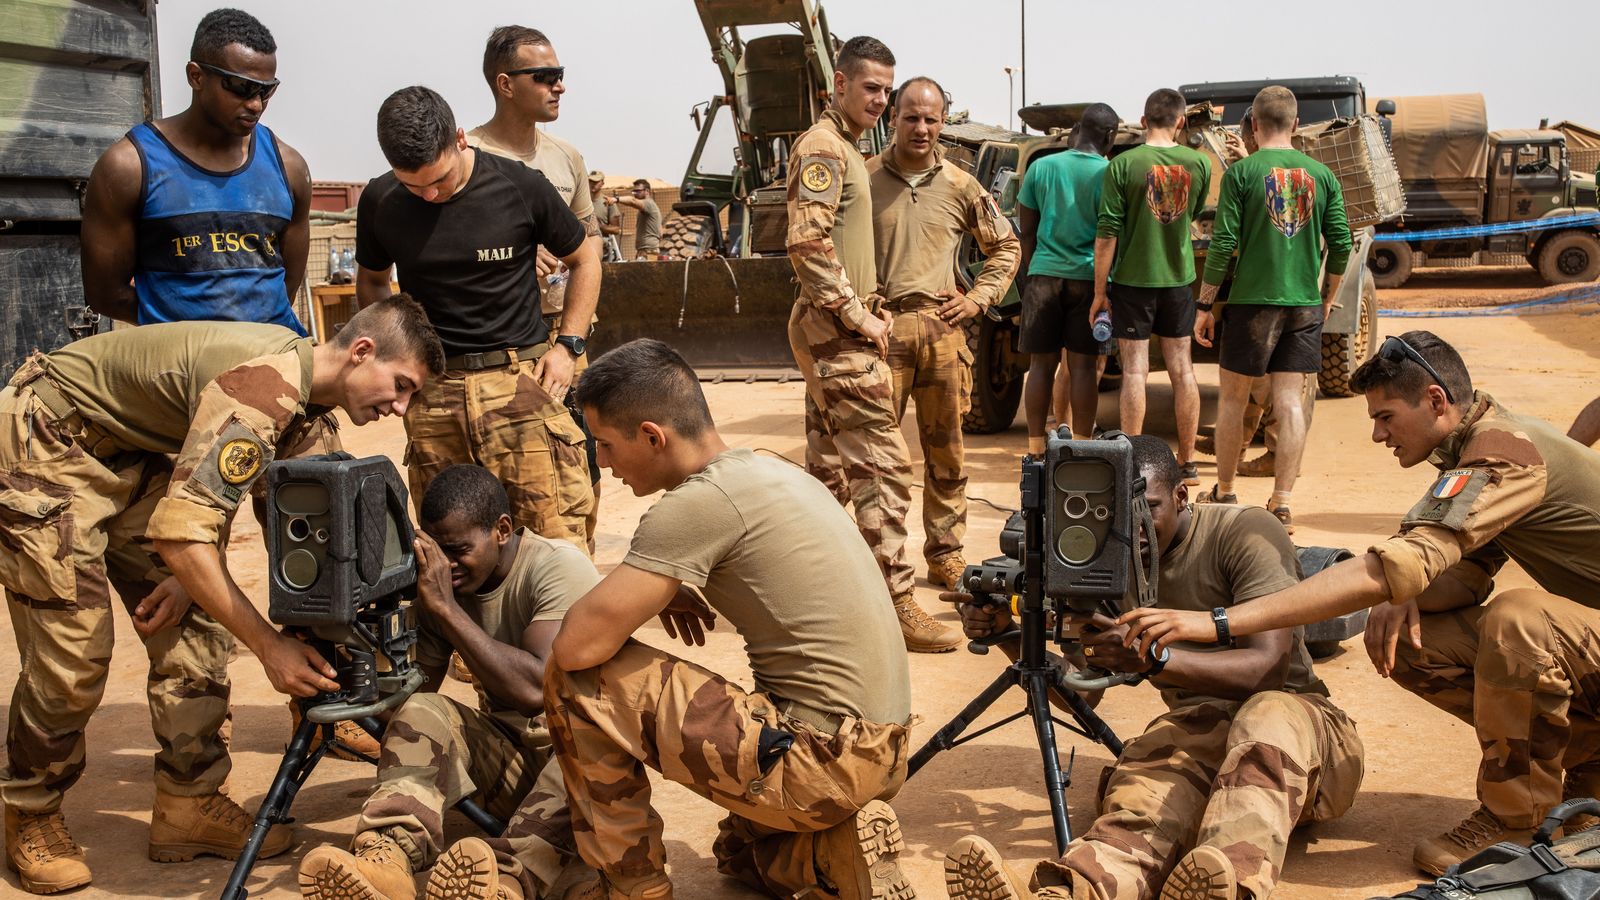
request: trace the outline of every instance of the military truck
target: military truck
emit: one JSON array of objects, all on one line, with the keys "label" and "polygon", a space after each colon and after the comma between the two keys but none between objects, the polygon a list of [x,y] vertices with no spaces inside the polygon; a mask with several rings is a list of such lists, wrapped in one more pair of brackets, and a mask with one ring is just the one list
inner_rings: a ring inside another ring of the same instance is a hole
[{"label": "military truck", "polygon": [[[1381,230],[1370,252],[1370,264],[1380,288],[1403,285],[1417,268],[1527,262],[1548,285],[1600,279],[1600,229],[1593,224],[1559,224],[1547,229],[1493,231],[1494,226],[1548,220],[1558,222],[1597,212],[1595,176],[1572,170],[1565,134],[1552,129],[1488,131],[1485,104],[1481,94],[1378,98],[1373,109],[1390,123],[1391,140],[1407,198],[1407,212],[1401,224]],[[1407,232],[1445,228],[1480,229],[1483,233],[1404,241]]]},{"label": "military truck", "polygon": [[79,230],[87,178],[100,154],[134,125],[160,113],[154,0],[11,0],[0,4],[0,122],[0,316],[7,324],[0,348],[0,384],[34,349],[49,351],[97,327],[84,302],[79,254]]}]

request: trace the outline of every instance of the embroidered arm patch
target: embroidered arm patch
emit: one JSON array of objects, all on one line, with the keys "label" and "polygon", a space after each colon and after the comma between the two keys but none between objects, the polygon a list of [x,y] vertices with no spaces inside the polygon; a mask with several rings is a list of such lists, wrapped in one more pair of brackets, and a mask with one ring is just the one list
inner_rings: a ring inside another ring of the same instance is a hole
[{"label": "embroidered arm patch", "polygon": [[1434,525],[1456,531],[1464,530],[1469,515],[1490,478],[1490,473],[1483,469],[1459,469],[1445,472],[1435,481],[1426,494],[1407,514],[1402,523],[1402,528],[1423,524]]},{"label": "embroidered arm patch", "polygon": [[842,174],[839,160],[820,156],[807,156],[799,161],[798,187],[797,198],[801,200],[825,203],[831,206],[838,204],[842,189]]}]

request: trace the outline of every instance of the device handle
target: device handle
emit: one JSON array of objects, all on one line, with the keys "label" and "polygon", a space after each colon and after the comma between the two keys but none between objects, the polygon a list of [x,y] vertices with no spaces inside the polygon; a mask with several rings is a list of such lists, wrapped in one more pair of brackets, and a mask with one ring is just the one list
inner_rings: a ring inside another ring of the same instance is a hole
[{"label": "device handle", "polygon": [[1075,691],[1097,691],[1124,684],[1135,683],[1142,680],[1142,676],[1123,673],[1114,673],[1095,668],[1091,668],[1080,671],[1061,672],[1061,684]]},{"label": "device handle", "polygon": [[322,724],[379,715],[396,707],[419,689],[425,681],[425,676],[420,668],[414,667],[401,676],[386,676],[379,679],[380,698],[374,702],[362,704],[339,702],[318,705],[306,711],[306,719]]}]

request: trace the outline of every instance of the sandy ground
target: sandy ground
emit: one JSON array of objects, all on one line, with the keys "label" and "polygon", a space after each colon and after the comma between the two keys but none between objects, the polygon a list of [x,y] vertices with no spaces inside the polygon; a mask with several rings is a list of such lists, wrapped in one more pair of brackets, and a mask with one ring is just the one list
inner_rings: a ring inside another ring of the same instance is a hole
[{"label": "sandy ground", "polygon": [[[1446,829],[1472,810],[1477,751],[1471,730],[1375,675],[1357,638],[1318,668],[1338,701],[1358,722],[1367,752],[1365,789],[1344,818],[1300,830],[1291,845],[1279,898],[1358,898],[1410,888],[1418,878],[1409,861],[1414,841]],[[119,616],[112,678],[102,707],[89,728],[89,769],[65,802],[69,823],[88,851],[96,881],[78,897],[215,897],[231,867],[220,859],[161,866],[146,859],[153,748],[143,694],[145,660],[127,618]],[[1051,832],[1036,746],[1030,729],[1018,722],[940,756],[911,781],[896,802],[909,849],[903,862],[922,897],[943,897],[942,852],[964,834],[981,833],[1020,862],[1050,853]],[[1429,327],[1461,348],[1481,387],[1516,409],[1565,425],[1600,388],[1600,319],[1592,307],[1553,315],[1383,321],[1383,333]],[[1362,548],[1388,533],[1430,480],[1431,469],[1400,470],[1386,451],[1370,442],[1363,401],[1320,401],[1295,505],[1298,543]],[[257,866],[248,887],[255,896],[294,897],[296,863],[305,851],[325,841],[346,842],[373,773],[368,766],[329,760],[314,773],[295,804],[299,847]],[[247,652],[235,661],[233,793],[253,812],[272,777],[287,735],[287,712]],[[800,384],[710,385],[706,394],[728,442],[801,458]],[[709,852],[719,810],[676,785],[663,785],[654,798],[665,821],[671,869],[681,898],[754,896],[717,875]],[[993,554],[1004,514],[986,503],[1016,505],[1016,459],[1024,443],[1021,419],[1007,434],[968,439],[972,505],[967,543],[969,560]],[[911,658],[919,745],[994,677],[1000,658],[963,652]],[[1544,293],[1527,277],[1510,272],[1421,275],[1413,288],[1385,293],[1385,305],[1416,307],[1495,303]],[[597,560],[603,570],[620,561],[635,522],[650,503],[606,477]],[[1111,759],[1104,747],[1062,734],[1062,757],[1075,759],[1069,797],[1075,832],[1088,827],[1096,778]],[[1100,711],[1117,733],[1129,738],[1162,709],[1155,691],[1144,686],[1114,690]],[[265,608],[262,544],[253,520],[240,521],[231,558],[244,589]],[[713,632],[706,647],[686,655],[721,672],[747,679],[741,643],[731,632]],[[352,452],[400,457],[404,437],[397,421],[343,432]],[[1171,392],[1159,375],[1152,378],[1150,427],[1171,429]],[[1205,423],[1215,414],[1215,366],[1200,369]],[[1239,491],[1246,502],[1264,502],[1271,490],[1267,480],[1242,480]],[[0,662],[0,685],[16,679],[16,661],[8,654]],[[474,833],[463,818],[449,817],[451,838]],[[1115,396],[1101,395],[1101,422],[1115,417]],[[14,874],[4,873],[0,895],[21,895]],[[933,609],[935,591],[919,580],[919,598]],[[665,635],[652,624],[644,639],[667,647]],[[1519,571],[1502,576],[1501,587],[1528,583]],[[1020,709],[1020,693],[996,704],[1004,712]],[[912,553],[920,554],[921,524],[912,522]],[[449,692],[468,699],[464,686],[451,682]],[[1214,471],[1203,461],[1202,476],[1209,487]]]}]

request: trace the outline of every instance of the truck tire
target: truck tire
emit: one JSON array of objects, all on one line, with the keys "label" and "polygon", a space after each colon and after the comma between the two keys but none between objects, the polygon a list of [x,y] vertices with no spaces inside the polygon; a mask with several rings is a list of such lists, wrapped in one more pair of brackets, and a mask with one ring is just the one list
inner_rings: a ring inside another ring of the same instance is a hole
[{"label": "truck tire", "polygon": [[1408,280],[1412,272],[1413,264],[1412,252],[1408,243],[1397,241],[1374,243],[1368,255],[1368,266],[1372,273],[1377,287],[1387,289],[1400,287]]},{"label": "truck tire", "polygon": [[971,408],[963,418],[962,431],[975,434],[991,434],[1007,430],[1015,420],[1022,394],[1026,367],[1017,364],[1013,347],[1017,327],[1009,320],[997,322],[986,315],[981,314],[964,323],[968,347],[973,355]]},{"label": "truck tire", "polygon": [[1600,277],[1600,239],[1594,232],[1581,230],[1566,230],[1555,233],[1544,240],[1536,253],[1535,265],[1543,281],[1550,285],[1593,281]]},{"label": "truck tire", "polygon": [[662,255],[672,259],[686,259],[699,257],[708,247],[711,235],[704,216],[690,215],[675,215],[663,224],[659,248]]},{"label": "truck tire", "polygon": [[1329,397],[1348,397],[1354,394],[1351,384],[1356,369],[1367,360],[1375,348],[1377,328],[1377,281],[1370,269],[1363,269],[1360,297],[1361,309],[1358,315],[1358,332],[1342,334],[1323,333],[1322,338],[1322,362],[1317,384],[1323,395]]}]

